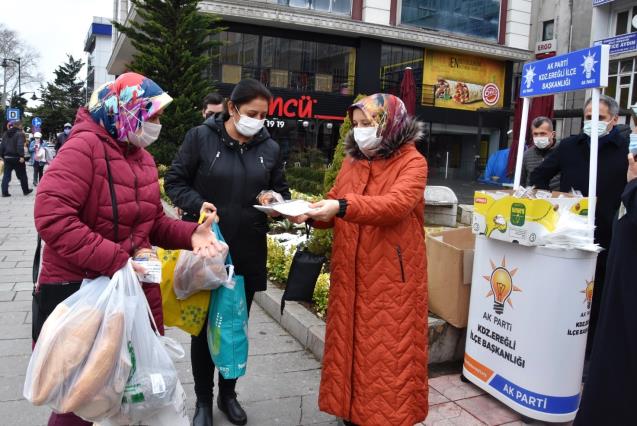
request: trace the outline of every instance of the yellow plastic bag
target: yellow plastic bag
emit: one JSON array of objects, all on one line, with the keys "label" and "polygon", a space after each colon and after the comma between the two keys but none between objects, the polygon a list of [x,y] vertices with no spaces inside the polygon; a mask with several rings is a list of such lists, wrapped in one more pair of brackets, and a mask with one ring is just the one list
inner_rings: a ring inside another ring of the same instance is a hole
[{"label": "yellow plastic bag", "polygon": [[164,322],[166,326],[175,326],[193,335],[199,335],[207,317],[210,300],[210,291],[201,291],[184,300],[178,300],[173,289],[173,277],[174,271],[180,252],[179,250],[165,250],[160,248],[158,251],[158,256],[162,264],[162,277],[161,288]]}]

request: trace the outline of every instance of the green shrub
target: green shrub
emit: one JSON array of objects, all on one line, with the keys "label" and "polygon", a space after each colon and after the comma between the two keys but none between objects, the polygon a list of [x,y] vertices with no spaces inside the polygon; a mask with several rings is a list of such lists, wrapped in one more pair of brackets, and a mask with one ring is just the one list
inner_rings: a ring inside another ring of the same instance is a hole
[{"label": "green shrub", "polygon": [[316,310],[319,317],[324,318],[327,310],[328,301],[330,285],[330,275],[327,273],[323,273],[319,275],[314,291],[313,298],[314,306]]},{"label": "green shrub", "polygon": [[309,240],[307,244],[307,249],[312,253],[318,255],[326,256],[329,260],[331,256],[332,245],[333,239],[333,234],[332,229],[313,229]]},{"label": "green shrub", "polygon": [[321,166],[316,168],[308,167],[290,167],[286,169],[286,178],[291,188],[304,193],[319,195],[323,193],[323,183],[325,172],[324,166]]},{"label": "green shrub", "polygon": [[167,173],[169,167],[163,164],[158,164],[157,167],[159,178],[164,178],[166,173]]},{"label": "green shrub", "polygon": [[296,247],[292,247],[287,252],[284,246],[278,243],[273,238],[267,238],[267,247],[268,251],[267,256],[267,262],[268,278],[273,282],[282,284],[286,282],[294,254],[296,250]]}]

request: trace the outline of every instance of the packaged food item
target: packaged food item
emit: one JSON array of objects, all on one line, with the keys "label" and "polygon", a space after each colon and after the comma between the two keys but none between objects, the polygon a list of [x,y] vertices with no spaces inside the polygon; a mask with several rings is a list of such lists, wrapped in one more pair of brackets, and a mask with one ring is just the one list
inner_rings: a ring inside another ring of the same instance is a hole
[{"label": "packaged food item", "polygon": [[513,242],[529,246],[541,245],[540,241],[547,234],[555,232],[561,214],[567,212],[586,217],[588,210],[588,199],[580,196],[555,192],[549,194],[545,191],[530,191],[524,187],[514,191],[476,191],[474,197],[474,208],[472,228],[475,234],[483,234],[491,238],[504,241]]},{"label": "packaged food item", "polygon": [[260,192],[257,196],[257,201],[259,205],[265,205],[274,203],[283,202],[284,200],[282,196],[278,193],[272,190],[265,190]]},{"label": "packaged food item", "polygon": [[156,251],[151,249],[141,249],[134,255],[133,261],[145,269],[145,273],[141,273],[137,272],[137,276],[141,282],[161,284],[161,273],[162,265]]}]

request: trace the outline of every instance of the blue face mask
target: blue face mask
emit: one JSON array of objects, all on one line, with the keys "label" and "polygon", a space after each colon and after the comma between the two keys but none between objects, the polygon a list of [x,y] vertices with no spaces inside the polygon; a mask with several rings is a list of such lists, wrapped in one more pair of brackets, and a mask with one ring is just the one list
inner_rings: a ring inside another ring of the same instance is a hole
[{"label": "blue face mask", "polygon": [[629,150],[633,155],[637,155],[637,133],[631,133],[630,135],[630,139]]},{"label": "blue face mask", "polygon": [[66,128],[65,127],[64,132],[67,136],[70,134],[71,130],[70,128]]}]

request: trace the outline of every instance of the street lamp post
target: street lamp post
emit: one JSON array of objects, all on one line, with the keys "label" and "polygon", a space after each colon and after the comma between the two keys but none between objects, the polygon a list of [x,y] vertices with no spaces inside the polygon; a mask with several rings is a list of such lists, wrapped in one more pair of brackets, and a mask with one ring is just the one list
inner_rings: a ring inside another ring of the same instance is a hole
[{"label": "street lamp post", "polygon": [[21,59],[19,58],[15,59],[11,58],[3,58],[1,65],[4,69],[4,77],[3,98],[3,102],[6,102],[6,68],[9,66],[8,61],[15,62],[18,66],[18,93],[21,93]]}]

